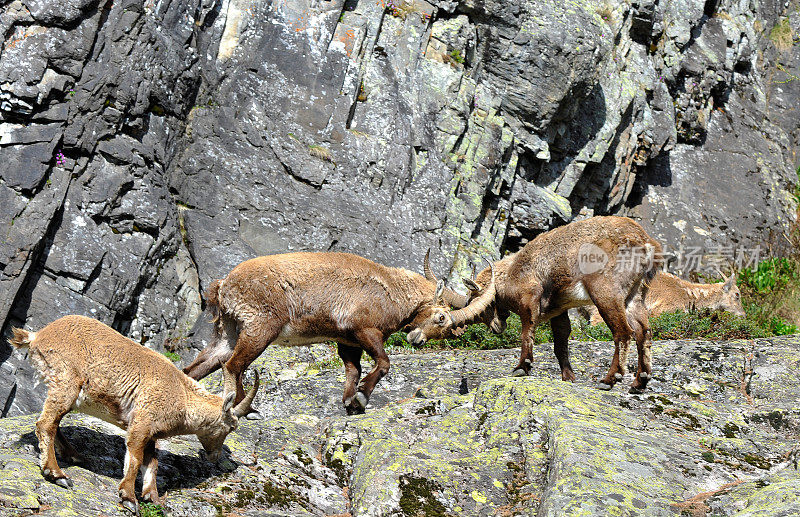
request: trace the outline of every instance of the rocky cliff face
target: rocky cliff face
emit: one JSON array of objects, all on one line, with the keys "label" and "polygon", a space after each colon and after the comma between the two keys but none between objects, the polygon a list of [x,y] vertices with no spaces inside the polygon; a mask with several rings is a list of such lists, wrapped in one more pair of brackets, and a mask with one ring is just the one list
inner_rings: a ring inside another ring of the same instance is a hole
[{"label": "rocky cliff face", "polygon": [[[800,475],[798,468],[800,338],[724,342],[676,341],[654,343],[654,377],[646,394],[630,396],[625,388],[631,376],[611,392],[598,391],[591,382],[603,376],[611,358],[611,343],[580,343],[573,347],[577,383],[562,383],[552,352],[545,346],[537,347],[532,378],[507,377],[520,351],[456,351],[392,356],[392,371],[378,386],[365,415],[346,418],[340,404],[343,368],[329,347],[269,348],[255,364],[265,382],[255,402],[266,418],[259,422],[246,421],[225,441],[230,450],[218,466],[199,459],[200,445],[193,436],[160,441],[158,485],[169,515],[182,516],[246,515],[463,516],[526,515],[553,516],[602,515],[796,515],[800,510]],[[0,503],[4,515],[121,515],[116,494],[124,457],[124,440],[120,430],[80,415],[68,415],[62,424],[66,437],[86,451],[83,467],[61,463],[76,484],[70,491],[45,481],[38,472],[33,415],[0,419]],[[220,382],[215,375],[206,384]]]},{"label": "rocky cliff face", "polygon": [[[3,44],[0,56],[0,213],[0,325],[25,324],[35,329],[68,312],[93,315],[147,345],[157,347],[186,335],[200,314],[200,290],[246,257],[292,250],[345,250],[389,264],[418,268],[427,247],[433,248],[436,270],[455,274],[479,255],[515,250],[542,230],[591,214],[622,213],[636,217],[668,245],[769,245],[781,251],[796,208],[789,191],[796,181],[800,87],[796,35],[800,30],[798,3],[658,0],[593,2],[321,0],[120,0],[0,1]],[[35,410],[41,400],[29,375],[1,344],[0,412],[13,415]]]}]

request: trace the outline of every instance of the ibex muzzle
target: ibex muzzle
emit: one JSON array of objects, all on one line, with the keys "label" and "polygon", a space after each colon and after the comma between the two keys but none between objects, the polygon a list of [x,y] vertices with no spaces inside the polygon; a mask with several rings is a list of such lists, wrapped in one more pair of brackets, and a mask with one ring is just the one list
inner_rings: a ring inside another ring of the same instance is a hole
[{"label": "ibex muzzle", "polygon": [[494,313],[489,310],[494,302],[496,292],[495,285],[495,278],[493,265],[487,261],[490,272],[489,284],[486,289],[482,289],[470,279],[465,279],[465,284],[476,296],[471,299],[445,287],[443,281],[436,279],[429,267],[429,257],[430,249],[424,258],[424,272],[429,281],[437,282],[437,300],[454,305],[463,303],[457,310],[440,309],[434,309],[426,319],[417,323],[417,328],[410,332],[407,337],[410,344],[417,347],[422,346],[430,339],[442,339],[452,337],[461,333],[466,325],[480,321],[487,314]]}]

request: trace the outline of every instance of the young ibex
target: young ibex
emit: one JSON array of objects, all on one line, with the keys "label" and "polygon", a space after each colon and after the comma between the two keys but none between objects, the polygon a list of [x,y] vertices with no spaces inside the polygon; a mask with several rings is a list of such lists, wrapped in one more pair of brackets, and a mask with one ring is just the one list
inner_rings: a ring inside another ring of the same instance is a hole
[{"label": "young ibex", "polygon": [[[645,301],[646,307],[651,317],[667,312],[678,311],[692,311],[705,308],[730,312],[737,316],[744,316],[745,312],[742,305],[740,292],[736,284],[736,274],[724,279],[724,283],[706,284],[689,282],[669,273],[659,271],[651,282]],[[603,320],[595,307],[587,307],[588,322],[592,325],[598,324]]]},{"label": "young ibex", "polygon": [[[600,384],[601,389],[609,389],[627,373],[627,355],[631,336],[635,336],[638,352],[638,371],[631,388],[634,393],[642,391],[651,377],[650,331],[644,301],[648,284],[656,273],[655,256],[661,253],[661,245],[649,236],[640,225],[627,217],[606,216],[571,223],[539,235],[515,254],[509,255],[493,265],[497,276],[495,310],[483,313],[482,320],[496,333],[502,332],[510,312],[520,314],[522,324],[522,350],[518,366],[513,371],[514,375],[527,375],[531,370],[533,337],[536,325],[550,320],[554,338],[554,350],[560,366],[563,380],[571,381],[575,379],[569,359],[568,340],[571,330],[567,309],[594,303],[614,334],[615,350],[610,369]],[[445,288],[444,297],[454,308],[462,306],[481,293],[489,283],[490,272],[486,268],[474,281],[464,280],[472,292],[466,296]],[[442,329],[437,338],[461,331],[453,325]],[[430,281],[435,279],[426,263],[425,272]]]},{"label": "young ibex", "polygon": [[59,428],[60,420],[72,410],[89,414],[127,430],[124,476],[119,486],[119,496],[124,507],[138,515],[138,505],[134,489],[136,477],[140,467],[145,466],[142,493],[143,499],[158,502],[156,475],[157,469],[156,440],[182,434],[196,434],[211,460],[216,462],[227,435],[237,427],[238,418],[248,412],[258,386],[258,380],[241,402],[234,407],[235,377],[225,370],[225,390],[223,396],[212,394],[181,372],[167,358],[125,337],[99,321],[86,317],[73,315],[58,319],[36,333],[15,328],[10,343],[17,348],[28,348],[29,360],[47,384],[48,392],[41,415],[36,424],[36,434],[39,441],[41,472],[47,480],[65,488],[72,487],[73,483],[60,468],[53,448],[57,444],[65,456],[78,463],[82,458],[67,441]]},{"label": "young ibex", "polygon": [[[405,269],[387,267],[350,253],[291,253],[260,257],[240,263],[223,279],[212,282],[205,294],[207,305],[215,317],[214,339],[183,372],[195,379],[202,378],[218,368],[221,361],[227,361],[226,366],[237,378],[237,402],[243,395],[241,380],[244,371],[270,343],[290,346],[332,341],[338,342],[338,353],[345,365],[346,377],[342,402],[348,414],[363,413],[372,392],[379,381],[389,370],[389,359],[383,347],[384,341],[393,333],[401,329],[409,331],[409,341],[418,342],[421,335],[417,323],[429,319],[437,324],[462,326],[474,320],[490,305],[494,295],[493,284],[487,272],[485,293],[461,309],[452,311],[439,299],[444,286]],[[360,383],[362,349],[374,359],[375,367]]]}]

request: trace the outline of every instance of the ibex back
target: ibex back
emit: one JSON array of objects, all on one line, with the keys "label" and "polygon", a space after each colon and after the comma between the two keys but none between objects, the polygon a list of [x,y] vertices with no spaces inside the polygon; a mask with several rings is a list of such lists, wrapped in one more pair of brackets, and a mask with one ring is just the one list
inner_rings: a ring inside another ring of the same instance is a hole
[{"label": "ibex back", "polygon": [[[519,313],[522,324],[522,349],[519,363],[513,371],[513,375],[528,375],[531,369],[534,328],[541,323],[550,321],[554,337],[554,350],[561,369],[562,379],[572,382],[575,378],[569,359],[568,340],[571,330],[567,309],[594,303],[614,334],[615,350],[610,369],[599,386],[609,390],[627,372],[627,357],[630,338],[635,336],[638,352],[638,369],[631,390],[642,391],[651,377],[650,332],[644,301],[648,283],[656,273],[655,257],[661,253],[661,245],[649,236],[640,225],[628,218],[607,216],[572,223],[541,234],[523,247],[518,253],[507,256],[493,265],[497,276],[495,310],[484,313],[483,320],[495,332],[502,332],[510,312]],[[445,299],[455,307],[461,306],[480,294],[488,283],[490,272],[486,269],[480,273],[474,282],[467,281],[472,291],[470,295],[462,295],[450,290],[444,290]],[[459,332],[455,327],[448,332]]]}]

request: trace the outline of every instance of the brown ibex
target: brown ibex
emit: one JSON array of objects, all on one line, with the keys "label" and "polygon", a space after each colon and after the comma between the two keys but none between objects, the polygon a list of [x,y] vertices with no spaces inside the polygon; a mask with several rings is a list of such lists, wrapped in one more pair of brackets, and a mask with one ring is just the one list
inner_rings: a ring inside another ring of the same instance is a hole
[{"label": "brown ibex", "polygon": [[15,328],[10,343],[17,348],[27,348],[30,362],[45,381],[48,391],[42,412],[36,424],[36,434],[39,441],[41,472],[46,479],[64,488],[72,487],[73,483],[60,468],[53,448],[57,444],[65,456],[78,463],[82,458],[67,441],[59,428],[60,419],[73,410],[89,414],[127,430],[124,476],[119,486],[119,495],[123,506],[138,515],[138,504],[134,490],[136,477],[140,467],[145,466],[142,493],[143,499],[158,503],[156,440],[182,434],[196,434],[211,460],[216,461],[228,434],[237,427],[239,417],[247,413],[258,388],[258,380],[241,402],[234,407],[235,377],[224,370],[225,390],[222,396],[210,393],[175,367],[169,359],[123,336],[103,323],[87,317],[73,315],[58,319],[35,333]]},{"label": "brown ibex", "polygon": [[[353,254],[326,252],[315,253],[301,252],[258,257],[239,264],[223,279],[212,282],[205,294],[206,302],[214,316],[215,327],[213,340],[184,371],[196,380],[202,378],[218,368],[221,359],[237,377],[237,402],[242,395],[241,376],[245,369],[272,343],[290,346],[333,341],[338,342],[338,353],[344,363],[346,376],[342,401],[348,414],[363,413],[372,392],[379,381],[389,370],[389,359],[383,347],[384,341],[393,333],[401,329],[408,331],[412,342],[421,335],[418,322],[430,320],[440,325],[451,324],[462,326],[479,316],[490,305],[494,295],[493,285],[487,276],[487,291],[462,309],[453,311],[439,299],[443,288],[416,273],[404,269],[387,267]],[[362,349],[376,362],[372,371],[360,381]]]},{"label": "brown ibex", "polygon": [[[690,311],[706,308],[731,312],[737,316],[744,316],[745,312],[742,305],[740,292],[736,284],[736,273],[725,279],[723,283],[706,284],[689,282],[669,273],[659,271],[651,282],[645,301],[646,307],[651,317],[667,312],[678,311]],[[588,307],[586,311],[590,325],[598,324],[603,320],[595,307]]]},{"label": "brown ibex", "polygon": [[[568,309],[594,303],[614,334],[615,350],[610,369],[600,384],[601,389],[609,389],[626,374],[629,342],[633,335],[636,339],[638,354],[638,370],[630,391],[638,392],[644,389],[651,376],[650,330],[644,300],[649,282],[656,273],[655,256],[661,253],[661,245],[649,236],[639,224],[625,217],[605,216],[571,223],[539,235],[516,253],[506,257],[494,264],[494,273],[485,268],[474,281],[464,280],[472,292],[466,296],[446,288],[443,293],[445,300],[456,308],[462,306],[481,294],[491,275],[497,274],[495,311],[486,311],[481,318],[494,332],[502,332],[510,312],[518,313],[522,321],[521,356],[513,375],[528,375],[531,369],[533,337],[536,325],[550,320],[554,338],[554,351],[559,363],[563,380],[574,381],[575,377],[569,359],[568,339],[571,331]],[[434,337],[445,337],[461,331],[454,325],[443,329]],[[426,261],[425,272],[430,281],[434,280]]]}]

